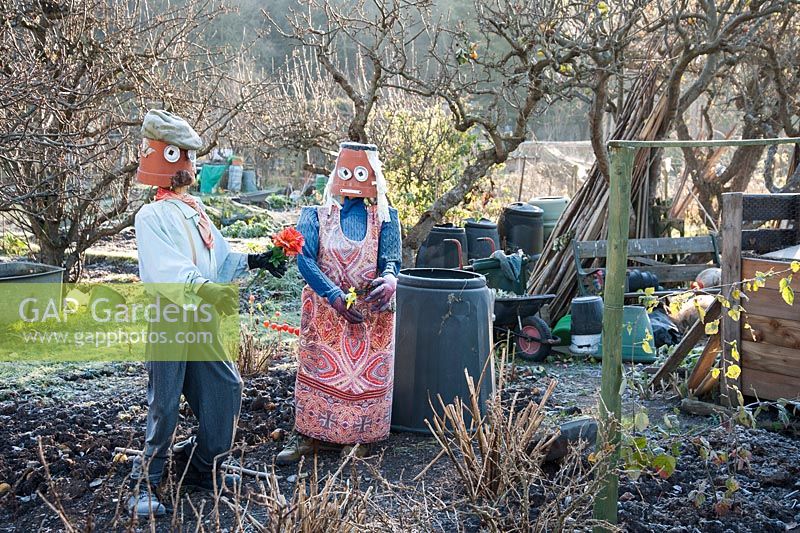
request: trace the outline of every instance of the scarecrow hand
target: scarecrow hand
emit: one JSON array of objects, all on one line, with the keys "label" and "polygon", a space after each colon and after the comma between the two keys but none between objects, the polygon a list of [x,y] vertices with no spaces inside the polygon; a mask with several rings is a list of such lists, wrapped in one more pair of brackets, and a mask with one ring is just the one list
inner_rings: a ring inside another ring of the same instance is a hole
[{"label": "scarecrow hand", "polygon": [[392,298],[396,292],[397,280],[394,275],[388,274],[386,276],[375,278],[370,285],[374,288],[364,300],[368,302],[376,302],[371,306],[371,310],[375,312],[383,312],[390,308]]},{"label": "scarecrow hand", "polygon": [[216,308],[218,312],[224,315],[232,315],[238,312],[238,292],[233,287],[210,282],[206,282],[197,290],[197,294],[204,300]]},{"label": "scarecrow hand", "polygon": [[364,318],[362,314],[353,308],[348,309],[345,300],[343,296],[338,296],[331,305],[337,312],[341,316],[351,324],[357,324],[363,322]]},{"label": "scarecrow hand", "polygon": [[256,268],[268,270],[275,278],[281,278],[287,272],[286,260],[284,257],[277,265],[273,264],[273,250],[271,250],[258,254],[248,254],[248,268],[252,269]]}]

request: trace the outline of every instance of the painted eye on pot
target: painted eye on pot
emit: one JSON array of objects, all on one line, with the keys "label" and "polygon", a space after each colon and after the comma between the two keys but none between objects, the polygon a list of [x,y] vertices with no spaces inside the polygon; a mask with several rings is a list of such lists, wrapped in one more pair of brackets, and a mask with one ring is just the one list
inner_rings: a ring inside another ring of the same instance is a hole
[{"label": "painted eye on pot", "polygon": [[354,175],[356,179],[360,182],[363,182],[367,180],[368,176],[368,171],[365,167],[361,166],[357,166],[354,170]]},{"label": "painted eye on pot", "polygon": [[338,175],[340,179],[344,180],[348,180],[352,177],[352,173],[349,168],[341,167],[338,170]]},{"label": "painted eye on pot", "polygon": [[163,155],[165,160],[170,163],[174,163],[178,161],[180,157],[180,150],[177,146],[173,145],[168,145],[164,148]]}]

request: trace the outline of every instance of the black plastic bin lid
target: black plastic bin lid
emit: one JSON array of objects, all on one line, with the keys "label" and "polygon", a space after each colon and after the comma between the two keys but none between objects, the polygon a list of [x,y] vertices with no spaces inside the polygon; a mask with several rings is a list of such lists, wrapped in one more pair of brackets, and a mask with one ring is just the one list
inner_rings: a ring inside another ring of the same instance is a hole
[{"label": "black plastic bin lid", "polygon": [[398,284],[404,286],[421,288],[455,290],[479,289],[486,287],[486,279],[483,275],[471,272],[461,270],[437,268],[411,268],[401,270],[398,279]]},{"label": "black plastic bin lid", "polygon": [[482,217],[479,221],[471,218],[467,218],[469,219],[465,219],[464,224],[465,228],[473,228],[488,229],[492,230],[497,228],[497,224],[490,220]]},{"label": "black plastic bin lid", "polygon": [[543,217],[544,211],[540,208],[524,202],[514,202],[506,206],[505,210],[521,216],[525,216],[535,218]]}]

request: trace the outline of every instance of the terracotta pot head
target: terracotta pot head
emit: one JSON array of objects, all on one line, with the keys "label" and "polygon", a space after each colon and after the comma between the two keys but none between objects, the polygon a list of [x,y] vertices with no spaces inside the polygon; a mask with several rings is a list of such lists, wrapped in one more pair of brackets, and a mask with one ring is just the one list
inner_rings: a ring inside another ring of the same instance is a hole
[{"label": "terracotta pot head", "polygon": [[180,171],[185,171],[194,176],[195,172],[194,151],[185,150],[166,142],[144,138],[139,153],[139,167],[137,173],[137,179],[142,184],[167,188],[171,188],[173,177]]},{"label": "terracotta pot head", "polygon": [[337,204],[336,196],[355,198],[376,199],[378,219],[382,222],[390,222],[390,213],[387,195],[387,183],[383,173],[382,165],[376,145],[351,142],[341,143],[335,166],[329,177],[323,197],[323,205],[330,208]]},{"label": "terracotta pot head", "polygon": [[163,110],[151,110],[145,115],[142,126],[142,134],[143,138],[139,153],[139,167],[137,173],[137,179],[142,184],[167,188],[172,187],[174,177],[181,171],[181,180],[185,181],[186,172],[194,178],[195,170],[195,152],[202,147],[202,140],[192,127],[183,118]]},{"label": "terracotta pot head", "polygon": [[378,198],[378,192],[377,178],[367,152],[373,152],[377,156],[377,149],[375,145],[356,143],[342,143],[332,177],[330,193],[335,196],[366,198]]}]

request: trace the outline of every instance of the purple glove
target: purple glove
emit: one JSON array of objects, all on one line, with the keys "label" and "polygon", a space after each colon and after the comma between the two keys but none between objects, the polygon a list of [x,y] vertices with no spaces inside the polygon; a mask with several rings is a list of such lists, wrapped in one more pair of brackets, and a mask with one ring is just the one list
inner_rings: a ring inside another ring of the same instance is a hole
[{"label": "purple glove", "polygon": [[368,302],[376,302],[371,306],[371,310],[375,312],[382,312],[388,310],[391,305],[391,301],[396,291],[397,284],[397,280],[395,276],[391,274],[386,275],[375,279],[371,282],[371,287],[375,287],[365,299]]},{"label": "purple glove", "polygon": [[341,316],[350,323],[355,324],[363,322],[364,318],[362,314],[353,308],[348,309],[343,296],[338,296],[331,305],[337,312]]}]

